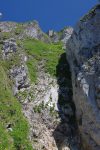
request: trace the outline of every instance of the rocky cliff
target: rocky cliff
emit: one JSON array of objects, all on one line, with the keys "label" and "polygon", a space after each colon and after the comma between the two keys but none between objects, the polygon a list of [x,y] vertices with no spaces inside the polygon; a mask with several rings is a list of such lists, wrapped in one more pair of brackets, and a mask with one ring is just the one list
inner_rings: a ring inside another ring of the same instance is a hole
[{"label": "rocky cliff", "polygon": [[[36,21],[31,22],[18,24],[13,22],[0,22],[0,71],[1,69],[0,78],[0,139],[0,150],[5,150],[3,149],[12,150],[33,150],[31,149],[40,150],[74,150],[79,148],[79,140],[77,134],[77,126],[75,120],[75,108],[72,99],[72,90],[71,77],[69,68],[68,64],[66,60],[66,55],[63,49],[63,44],[65,44],[65,39],[69,39],[70,35],[69,33],[65,38],[64,30],[62,36],[63,43],[59,39],[56,43],[52,41],[50,37],[44,33],[42,31]],[[68,33],[70,32],[70,29],[66,29]]]},{"label": "rocky cliff", "polygon": [[[0,22],[0,150],[76,150],[100,150],[100,33],[100,5],[97,5],[86,15],[81,19],[74,30],[69,26],[58,32],[53,31],[49,31],[48,35],[43,32],[36,21],[24,23],[6,22]],[[66,53],[64,50],[66,45]],[[67,61],[66,58],[66,54],[67,52]]]},{"label": "rocky cliff", "polygon": [[52,30],[49,30],[48,33],[47,33],[52,42],[56,43],[60,41],[64,42],[63,43],[63,47],[65,50],[66,46],[66,43],[67,41],[70,37],[73,31],[73,28],[71,27],[65,27],[65,28],[57,32]]},{"label": "rocky cliff", "polygon": [[82,143],[83,146],[85,150],[100,150],[100,5],[96,5],[93,9],[89,11],[89,13],[84,16],[78,23],[75,28],[70,39],[68,40],[67,45],[66,51],[67,55],[67,59],[69,62],[72,74],[73,94],[73,98],[75,103],[76,109],[76,113],[79,130]]}]

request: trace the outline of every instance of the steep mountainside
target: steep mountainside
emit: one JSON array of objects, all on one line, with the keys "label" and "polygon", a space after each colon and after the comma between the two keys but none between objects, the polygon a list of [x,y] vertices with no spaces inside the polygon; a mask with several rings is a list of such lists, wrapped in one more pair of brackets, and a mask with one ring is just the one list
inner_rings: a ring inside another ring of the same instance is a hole
[{"label": "steep mountainside", "polygon": [[82,143],[85,150],[100,150],[100,5],[97,5],[86,15],[80,20],[75,29],[70,39],[68,40],[66,52],[67,52],[67,58],[69,62],[71,69],[72,73],[73,89],[73,96],[76,107],[76,114],[81,137],[82,139]]},{"label": "steep mountainside", "polygon": [[[86,15],[80,20],[75,29],[67,27],[60,31],[59,32],[49,31],[48,34],[43,33],[36,21],[24,23],[6,22],[0,22],[0,150],[100,150],[100,5],[97,5]],[[66,47],[66,53],[64,52]]]},{"label": "steep mountainside", "polygon": [[[19,24],[11,22],[0,22],[0,66],[1,70],[0,77],[0,115],[0,150],[29,150],[33,149],[38,150],[62,150],[69,149],[73,150],[78,147],[77,126],[75,120],[75,110],[74,105],[72,99],[72,92],[71,77],[69,67],[66,60],[66,55],[63,49],[63,43],[60,41],[56,42],[55,44],[51,42],[51,39],[44,33],[40,30],[38,23],[35,21],[29,23]],[[65,38],[69,39],[69,36]]]}]

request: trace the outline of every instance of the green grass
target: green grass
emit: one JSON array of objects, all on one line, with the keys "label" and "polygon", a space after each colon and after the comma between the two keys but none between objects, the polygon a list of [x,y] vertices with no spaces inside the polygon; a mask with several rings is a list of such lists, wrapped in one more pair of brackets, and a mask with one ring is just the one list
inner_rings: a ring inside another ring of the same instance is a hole
[{"label": "green grass", "polygon": [[22,33],[23,31],[22,25],[21,24],[17,24],[17,26],[14,31],[15,35],[18,35]]},{"label": "green grass", "polygon": [[[8,78],[7,77],[5,70],[1,64],[0,62],[0,150],[32,150],[31,144],[30,143],[28,139],[28,124],[23,115],[21,111],[21,107],[18,101],[14,98],[12,94],[11,89]],[[7,129],[7,125],[10,124],[12,129],[12,131],[8,131]]]},{"label": "green grass", "polygon": [[52,44],[47,44],[38,40],[31,39],[27,39],[23,41],[24,47],[25,50],[28,56],[32,56],[31,57],[27,63],[29,70],[30,76],[32,81],[36,81],[36,74],[37,66],[39,61],[44,60],[45,62],[45,71],[49,73],[50,75],[55,76],[56,74],[56,67],[58,63],[60,56],[63,52],[62,47],[62,43]]},{"label": "green grass", "polygon": [[14,150],[15,148],[13,142],[13,140],[9,134],[2,125],[0,122],[0,150],[11,150],[9,149]]},{"label": "green grass", "polygon": [[[14,96],[13,96],[11,87],[12,83],[12,81],[8,78],[9,74],[9,72],[8,72],[12,67],[14,65],[20,65],[20,61],[19,52],[16,52],[16,54],[12,54],[12,56],[8,59],[10,60],[2,60],[1,58],[0,65],[0,72],[1,70],[0,77],[0,124],[0,150],[31,150],[32,148],[30,143],[28,139],[28,128],[29,130],[28,124],[21,111],[21,106],[20,104]],[[27,64],[29,72],[29,76],[30,76],[32,82],[36,82],[37,76],[37,69],[38,63],[42,60],[46,61],[45,62],[45,71],[49,73],[54,76],[56,73],[56,67],[60,56],[63,51],[62,49],[62,45],[61,43],[55,44],[47,44],[43,42],[37,40],[27,39],[26,40],[18,42],[19,46],[20,46],[20,42],[22,42],[23,45],[24,43],[24,47],[26,54],[27,54],[29,59],[28,58]],[[10,124],[12,129],[12,131],[10,131],[7,129],[7,125]]]},{"label": "green grass", "polygon": [[5,40],[11,38],[11,33],[7,32],[2,32],[1,35],[1,40]]},{"label": "green grass", "polygon": [[36,61],[32,59],[27,61],[27,65],[29,73],[29,74],[31,81],[35,83],[37,78],[37,72],[36,65]]},{"label": "green grass", "polygon": [[[11,69],[13,65],[20,65],[20,59],[19,55],[20,51],[15,53],[8,59],[10,60],[5,60],[5,61],[1,59],[0,62],[0,150],[32,150],[32,148],[28,138],[28,133],[29,129],[28,124],[21,111],[21,106],[17,99],[13,96],[12,91],[11,84],[12,86],[12,81],[8,78],[9,76],[9,69]],[[18,41],[18,46],[20,46],[20,44],[24,46],[23,49],[19,49],[23,51],[25,48],[25,52],[28,56],[27,67],[28,65],[29,74],[31,81],[35,83],[37,78],[37,67],[40,61],[43,60],[44,60],[44,68],[46,73],[47,71],[50,75],[55,76],[56,76],[56,67],[58,63],[60,56],[63,52],[62,47],[62,43],[53,44],[49,44],[42,42],[38,40],[30,39],[26,39],[22,41]],[[7,129],[7,125],[10,124],[12,129],[12,131],[10,131]],[[23,97],[25,96],[26,98],[27,94],[26,93],[22,93],[24,94]],[[43,106],[40,106],[39,110],[35,110],[40,112],[40,108]],[[2,44],[1,42],[1,46],[2,48]],[[18,33],[19,35],[19,30]]]},{"label": "green grass", "polygon": [[13,55],[12,53],[12,57],[10,57],[8,61],[1,61],[1,65],[5,66],[5,69],[8,70],[12,68],[12,66],[20,66],[21,59],[20,58],[18,53],[14,53]]}]

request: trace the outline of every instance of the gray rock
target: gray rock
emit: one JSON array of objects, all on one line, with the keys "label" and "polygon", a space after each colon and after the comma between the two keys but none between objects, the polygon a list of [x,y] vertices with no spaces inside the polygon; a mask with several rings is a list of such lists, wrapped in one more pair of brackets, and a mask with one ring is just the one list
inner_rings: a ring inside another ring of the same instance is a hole
[{"label": "gray rock", "polygon": [[23,65],[19,67],[17,67],[17,66],[11,69],[10,71],[11,77],[14,81],[14,85],[13,90],[14,95],[15,95],[19,92],[18,91],[29,87],[30,86],[30,82],[27,75],[27,68]]},{"label": "gray rock", "polygon": [[3,57],[4,59],[9,57],[9,55],[16,52],[17,50],[17,45],[15,39],[11,38],[9,39],[4,41],[2,53],[3,53]]},{"label": "gray rock", "polygon": [[47,34],[48,34],[49,38],[50,37],[52,42],[56,43],[60,41],[60,37],[58,33],[53,30],[49,30]]},{"label": "gray rock", "polygon": [[23,31],[23,36],[21,37],[27,36],[31,38],[32,38],[43,41],[43,42],[50,43],[51,41],[47,35],[43,32],[42,31],[39,26],[38,22],[34,21],[32,22],[23,24],[24,32]]},{"label": "gray rock", "polygon": [[73,28],[71,27],[65,27],[65,28],[58,32],[57,32],[53,30],[49,30],[47,34],[48,34],[48,35],[51,39],[52,42],[56,43],[60,41],[62,41],[64,45],[64,49],[65,48],[67,40],[69,39],[73,31]]},{"label": "gray rock", "polygon": [[14,30],[16,28],[17,24],[14,22],[0,22],[0,30],[3,32],[10,32]]},{"label": "gray rock", "polygon": [[76,107],[76,112],[78,124],[82,140],[82,143],[85,150],[100,150],[100,5],[97,5],[86,15],[80,20],[72,34],[71,38],[68,41],[66,47],[67,51],[67,58],[69,62],[71,68],[73,85],[73,97]]},{"label": "gray rock", "polygon": [[49,30],[48,32],[48,36],[51,37],[54,35],[54,31],[53,30]]},{"label": "gray rock", "polygon": [[64,50],[66,47],[66,43],[71,36],[73,31],[73,28],[72,27],[68,27],[64,29],[62,33],[62,37],[61,35],[60,40],[63,42],[64,46]]}]

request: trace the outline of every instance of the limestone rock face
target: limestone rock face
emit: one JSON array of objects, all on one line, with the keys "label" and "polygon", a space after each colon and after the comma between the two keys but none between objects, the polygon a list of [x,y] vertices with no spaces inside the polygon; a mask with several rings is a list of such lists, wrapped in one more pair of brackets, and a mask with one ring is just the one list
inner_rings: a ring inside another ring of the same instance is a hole
[{"label": "limestone rock face", "polygon": [[73,28],[71,27],[67,27],[69,28],[65,28],[62,33],[61,40],[64,44],[64,50],[66,47],[66,43],[71,36],[73,31]]},{"label": "limestone rock face", "polygon": [[51,38],[52,42],[56,43],[59,42],[60,38],[60,37],[57,32],[56,32],[53,30],[49,30],[48,33],[47,33],[50,38]]},{"label": "limestone rock face", "polygon": [[17,49],[17,45],[15,39],[11,38],[6,40],[5,39],[3,46],[3,51],[2,49],[3,57],[4,59],[9,57],[10,54],[15,53]]},{"label": "limestone rock face", "polygon": [[52,42],[56,43],[60,41],[62,41],[64,45],[64,49],[67,41],[70,37],[73,31],[73,28],[71,27],[65,27],[65,28],[58,32],[57,32],[53,30],[49,30],[48,33],[49,38],[50,37]]},{"label": "limestone rock face", "polygon": [[10,32],[14,30],[15,29],[17,24],[13,22],[0,22],[0,31],[3,32]]},{"label": "limestone rock face", "polygon": [[24,36],[28,36],[28,37],[37,39],[47,43],[50,43],[50,40],[48,36],[43,32],[42,31],[39,26],[38,22],[34,21],[29,23],[23,24],[24,32],[23,31],[24,35]]},{"label": "limestone rock face", "polygon": [[39,27],[37,22],[30,22],[32,23],[27,23],[23,26],[25,27],[24,33],[29,37],[38,39],[39,33],[40,35],[39,31],[41,31]]},{"label": "limestone rock face", "polygon": [[[51,43],[51,41],[47,34],[44,33],[41,29],[37,21],[31,21],[29,22],[22,23],[8,22],[0,22],[0,31],[3,35],[7,36],[14,37],[17,39],[25,39],[27,37],[33,39],[41,40],[42,41],[47,43]],[[2,37],[1,35],[0,39]]]},{"label": "limestone rock face", "polygon": [[14,94],[15,96],[18,92],[20,90],[28,88],[30,85],[30,83],[27,76],[27,68],[23,65],[19,66],[21,67],[17,67],[17,66],[13,68],[12,68],[10,72],[11,72],[11,75],[15,83],[13,89]]},{"label": "limestone rock face", "polygon": [[69,62],[71,68],[73,85],[73,96],[76,107],[76,113],[80,134],[82,139],[82,143],[85,150],[100,150],[100,5],[97,5],[86,15],[80,20],[72,34],[71,38],[68,40],[67,45],[66,51],[67,53],[67,58]]}]

